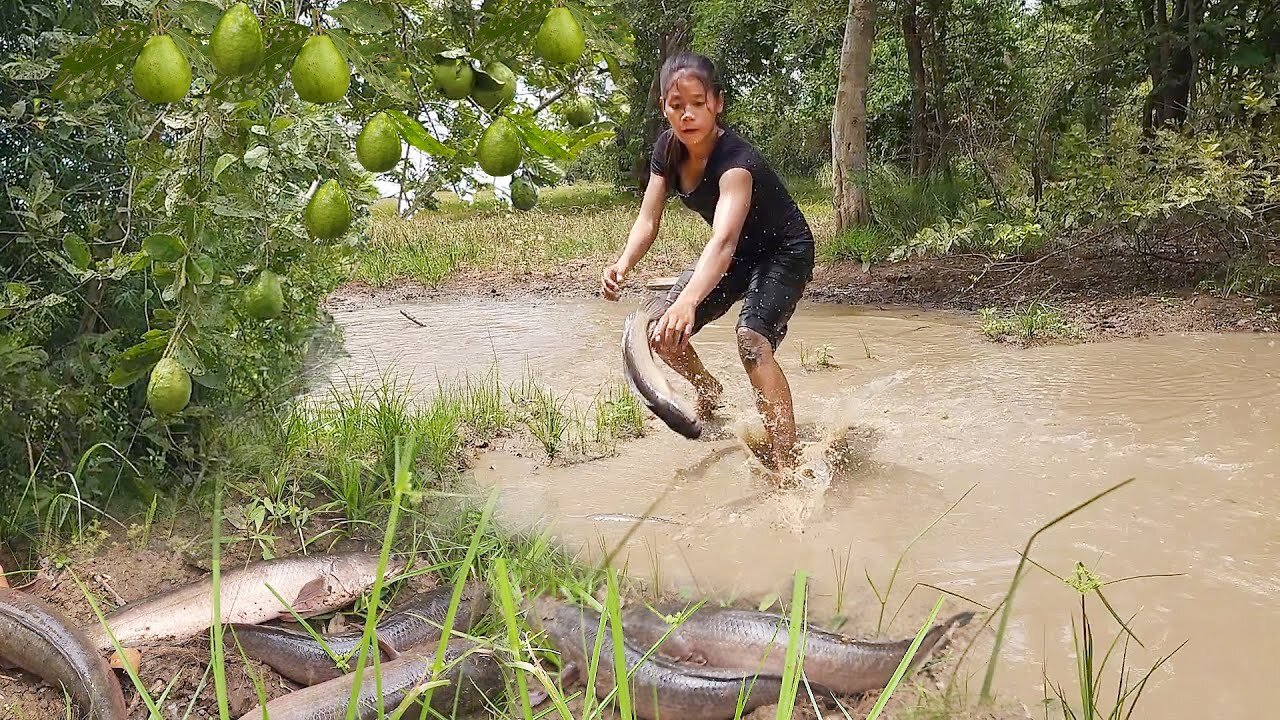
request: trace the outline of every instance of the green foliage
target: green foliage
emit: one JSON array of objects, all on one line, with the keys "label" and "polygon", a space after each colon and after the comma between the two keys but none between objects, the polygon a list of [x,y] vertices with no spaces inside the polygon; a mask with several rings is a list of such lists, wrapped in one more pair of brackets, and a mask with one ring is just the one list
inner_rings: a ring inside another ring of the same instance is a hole
[{"label": "green foliage", "polygon": [[1057,158],[1059,179],[1049,184],[1044,203],[1059,229],[1070,231],[1086,225],[1114,224],[1137,234],[1169,221],[1190,222],[1200,221],[1237,222],[1264,218],[1280,197],[1280,134],[1267,135],[1240,129],[1219,133],[1201,133],[1192,138],[1169,130],[1159,131],[1149,144],[1139,147],[1135,137],[1137,129],[1101,138],[1089,136],[1078,123],[1064,135]]},{"label": "green foliage", "polygon": [[1042,247],[1046,234],[1029,203],[1023,203],[1020,215],[1011,211],[1003,212],[996,208],[992,200],[980,199],[962,209],[958,216],[938,222],[922,229],[891,253],[890,260],[899,260],[922,255],[943,255],[954,252],[982,252],[996,260],[1030,253]]},{"label": "green foliage", "polygon": [[984,308],[979,312],[983,334],[991,339],[999,341],[1010,339],[1026,344],[1039,340],[1068,339],[1078,335],[1078,330],[1064,319],[1060,311],[1035,300],[1023,310],[1002,314],[994,308]]},{"label": "green foliage", "polygon": [[820,246],[819,255],[824,262],[835,262],[856,261],[866,264],[876,263],[886,260],[901,242],[875,225],[851,228],[838,234]]},{"label": "green foliage", "polygon": [[[59,493],[68,464],[86,455],[76,496],[89,503],[114,495],[122,481],[142,491],[152,477],[183,483],[182,465],[197,456],[202,438],[229,418],[295,390],[303,357],[328,332],[322,299],[347,276],[369,233],[369,205],[377,196],[371,177],[356,161],[354,139],[369,117],[384,109],[399,135],[420,155],[387,173],[415,197],[429,197],[443,186],[470,193],[477,184],[476,141],[495,116],[468,102],[451,102],[419,80],[443,54],[478,67],[501,60],[534,92],[557,91],[591,67],[597,52],[620,54],[611,32],[577,9],[589,53],[551,68],[539,60],[532,38],[551,1],[487,5],[460,14],[415,3],[346,2],[313,16],[257,6],[263,43],[262,62],[231,63],[222,44],[218,66],[238,71],[237,77],[221,77],[210,58],[209,42],[224,8],[204,2],[145,4],[93,0],[82,3],[5,3],[2,46],[15,57],[0,73],[5,129],[0,135],[0,172],[6,233],[0,240],[0,266],[8,282],[0,299],[0,371],[6,379],[0,422],[5,463],[0,475],[0,519],[17,518],[16,504],[38,509]],[[559,163],[612,136],[607,122],[561,131],[543,128],[527,100],[498,107],[520,138],[523,172],[539,180],[558,181]],[[324,107],[301,100],[288,76],[308,37],[323,37],[351,68],[350,84],[331,82]],[[165,59],[191,65],[191,82],[162,82],[164,106],[146,102],[128,77],[143,46],[161,28],[174,41]],[[149,373],[164,358],[176,363],[193,381],[189,404],[159,418],[145,406]],[[332,179],[351,203],[351,223],[330,223],[318,239],[309,236],[303,213],[315,187]],[[244,301],[249,283],[268,271],[280,277],[281,312],[273,295],[268,309]],[[116,449],[116,454],[86,452],[101,445]],[[324,35],[312,35],[318,19]]]}]

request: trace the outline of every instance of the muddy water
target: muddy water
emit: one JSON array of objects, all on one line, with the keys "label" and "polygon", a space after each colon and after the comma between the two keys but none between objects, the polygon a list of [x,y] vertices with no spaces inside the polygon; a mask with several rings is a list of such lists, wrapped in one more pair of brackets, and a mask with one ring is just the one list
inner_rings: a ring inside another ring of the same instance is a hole
[{"label": "muddy water", "polygon": [[[1020,349],[988,343],[968,317],[803,305],[779,354],[796,396],[797,417],[815,459],[829,435],[847,439],[842,465],[793,492],[774,492],[739,440],[739,428],[754,414],[733,341],[732,315],[698,335],[697,348],[726,384],[724,421],[700,441],[687,441],[652,421],[649,436],[623,445],[616,457],[560,468],[496,452],[482,457],[476,471],[481,486],[500,488],[503,520],[524,527],[549,527],[567,543],[597,557],[633,528],[625,515],[643,513],[656,499],[656,520],[634,531],[617,558],[629,571],[671,589],[731,598],[786,596],[794,569],[809,571],[816,617],[843,616],[851,629],[874,632],[880,611],[866,574],[883,590],[898,556],[913,538],[968,492],[964,500],[915,544],[903,562],[885,616],[885,635],[908,636],[937,595],[917,590],[892,625],[888,621],[915,583],[932,584],[991,606],[1004,595],[1024,542],[1039,526],[1103,489],[1132,476],[1138,480],[1041,535],[1030,557],[1063,578],[1082,562],[1106,581],[1147,574],[1179,574],[1115,583],[1103,591],[1145,646],[1129,648],[1128,665],[1141,671],[1186,640],[1188,644],[1153,677],[1143,694],[1138,716],[1183,717],[1193,708],[1221,717],[1269,716],[1280,701],[1274,659],[1280,656],[1280,528],[1280,342],[1266,334],[1172,336],[1075,346]],[[340,315],[350,353],[337,370],[366,378],[391,364],[430,390],[437,377],[496,363],[512,379],[527,367],[559,390],[587,395],[620,372],[618,336],[628,304],[546,300],[497,303],[469,301],[361,310]],[[1072,616],[1079,620],[1079,594],[1044,570],[1032,569],[1020,590],[996,682],[999,693],[1022,700],[1036,717],[1044,676],[1073,692]],[[809,372],[800,368],[799,343],[829,344],[836,367]],[[1104,650],[1118,628],[1097,602],[1089,603],[1096,643]],[[1118,659],[1104,673],[1113,698]],[[402,317],[401,309],[431,327],[419,328]],[[943,613],[967,605],[952,598]]]}]

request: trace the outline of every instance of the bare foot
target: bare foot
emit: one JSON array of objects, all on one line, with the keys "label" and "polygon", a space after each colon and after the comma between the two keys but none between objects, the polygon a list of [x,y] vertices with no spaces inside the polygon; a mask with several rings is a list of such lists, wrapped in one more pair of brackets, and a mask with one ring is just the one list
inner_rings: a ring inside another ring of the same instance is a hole
[{"label": "bare foot", "polygon": [[711,378],[711,385],[696,388],[698,398],[696,410],[698,419],[707,420],[713,417],[716,409],[720,407],[720,400],[723,390],[723,385],[718,381]]}]

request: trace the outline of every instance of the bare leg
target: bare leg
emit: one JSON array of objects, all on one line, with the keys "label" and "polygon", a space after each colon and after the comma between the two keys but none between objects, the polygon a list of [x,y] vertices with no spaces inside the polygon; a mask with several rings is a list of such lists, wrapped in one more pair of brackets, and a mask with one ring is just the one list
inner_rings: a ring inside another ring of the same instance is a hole
[{"label": "bare leg", "polygon": [[690,343],[686,343],[680,350],[669,352],[654,347],[655,352],[662,358],[664,362],[693,385],[698,395],[697,412],[700,419],[710,418],[718,404],[723,388],[721,384],[706,368]]},{"label": "bare leg", "polygon": [[756,396],[757,407],[762,417],[766,433],[770,441],[772,470],[793,469],[798,461],[793,403],[789,384],[776,360],[770,343],[758,332],[739,326],[737,333],[740,355]]}]

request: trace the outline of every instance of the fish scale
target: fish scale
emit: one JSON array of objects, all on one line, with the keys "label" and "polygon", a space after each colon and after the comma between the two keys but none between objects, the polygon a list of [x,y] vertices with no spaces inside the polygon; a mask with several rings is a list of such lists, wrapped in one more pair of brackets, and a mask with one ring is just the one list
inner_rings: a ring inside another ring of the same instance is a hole
[{"label": "fish scale", "polygon": [[[734,717],[741,697],[743,716],[757,708],[778,702],[783,682],[777,675],[687,666],[667,661],[655,656],[648,657],[629,642],[624,641],[624,659],[629,672],[632,703],[638,717],[650,720],[669,718],[684,720],[727,720]],[[534,602],[533,620],[547,635],[551,643],[561,654],[565,667],[578,666],[585,676],[586,658],[597,642],[600,614],[589,608],[570,606],[544,597]],[[612,639],[606,632],[602,638],[594,692],[602,699],[615,688]]]},{"label": "fish scale", "polygon": [[[329,654],[309,633],[280,627],[232,624],[228,642],[235,642],[251,658],[267,664],[282,676],[307,687],[337,677],[343,673]],[[453,587],[443,587],[414,595],[376,624],[376,636],[381,647],[400,653],[420,644],[439,640],[453,592]],[[464,631],[472,627],[488,609],[486,589],[482,583],[474,582],[465,586],[455,615],[454,628]],[[348,658],[349,667],[354,665],[356,653],[363,639],[363,629],[322,636],[330,652],[339,657]]]},{"label": "fish scale", "polygon": [[[258,561],[243,567],[224,569],[221,575],[221,623],[255,624],[290,616],[290,607],[304,618],[344,607],[373,584],[379,563],[378,554],[352,552],[327,555],[294,556]],[[105,620],[122,647],[180,642],[207,631],[211,624],[213,591],[211,577],[204,578],[127,604],[106,615]],[[100,650],[114,647],[101,623],[93,621],[81,628]],[[403,566],[399,564],[387,567],[388,575],[396,574]],[[291,606],[282,605],[275,592]]]},{"label": "fish scale", "polygon": [[[789,625],[788,619],[778,614],[729,608],[700,607],[676,628],[668,624],[662,615],[677,615],[687,606],[665,602],[650,610],[644,607],[629,608],[623,615],[624,632],[630,640],[646,648],[661,644],[656,651],[679,660],[695,660],[711,667],[781,673],[784,666]],[[915,638],[889,642],[867,642],[809,626],[806,630],[803,670],[807,679],[840,694],[855,694],[883,688],[891,678]],[[952,629],[966,624],[973,616],[973,612],[962,612],[931,628],[922,641],[907,670],[916,668],[940,645]]]},{"label": "fish scale", "polygon": [[646,405],[652,412],[673,430],[687,438],[696,439],[702,435],[703,427],[694,410],[685,399],[676,393],[654,359],[648,340],[648,330],[657,313],[657,303],[651,302],[632,313],[625,319],[622,337],[622,348],[624,376],[630,388]]},{"label": "fish scale", "polygon": [[120,687],[107,663],[98,653],[84,633],[77,629],[63,614],[28,594],[15,590],[0,588],[0,666],[11,664],[35,675],[56,688],[64,688],[82,711],[82,717],[92,720],[126,720],[127,712]]},{"label": "fish scale", "polygon": [[[492,656],[481,652],[472,652],[476,646],[467,640],[451,640],[446,647],[442,679],[447,679],[450,684],[434,688],[430,707],[449,718],[480,710],[487,702],[499,699],[504,690],[501,667]],[[424,647],[394,660],[381,662],[376,672],[368,664],[361,680],[355,716],[356,720],[366,720],[393,712],[412,689],[432,678],[435,647]],[[292,692],[269,701],[265,706],[256,706],[242,716],[240,720],[261,720],[264,716],[276,720],[344,720],[355,678],[354,672]],[[420,716],[419,704],[401,717],[416,718]]]}]

